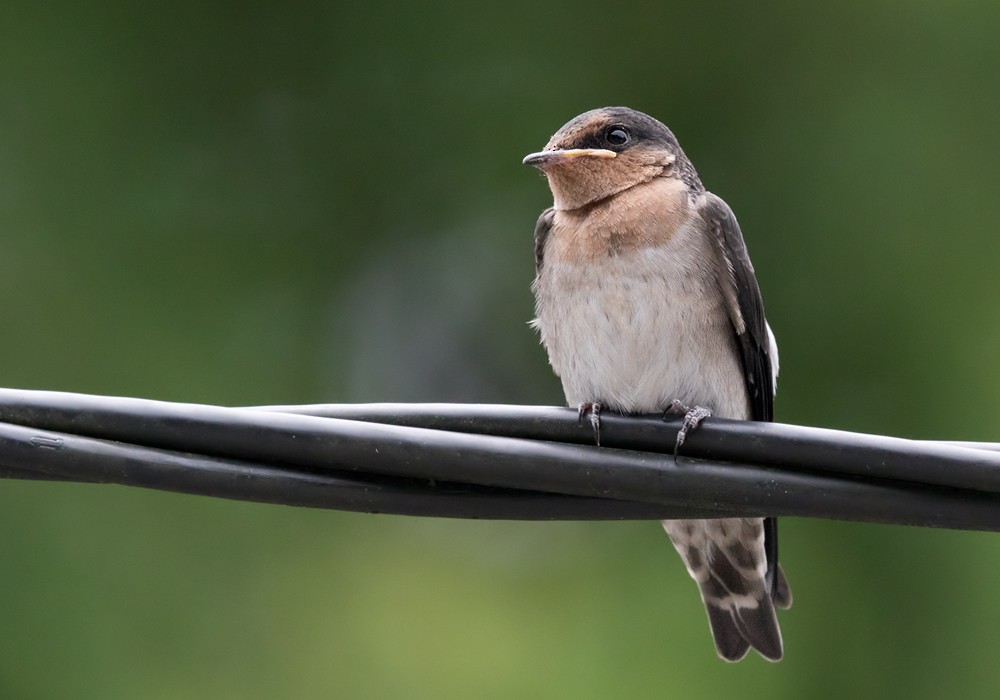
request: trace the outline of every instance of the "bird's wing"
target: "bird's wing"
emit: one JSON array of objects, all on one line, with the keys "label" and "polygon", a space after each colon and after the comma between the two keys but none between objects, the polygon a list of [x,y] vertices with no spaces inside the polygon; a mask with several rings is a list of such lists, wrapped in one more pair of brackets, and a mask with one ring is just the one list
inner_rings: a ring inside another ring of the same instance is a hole
[{"label": "bird's wing", "polygon": [[[759,288],[740,228],[732,211],[725,201],[711,193],[704,193],[698,203],[698,211],[705,222],[712,242],[721,264],[717,265],[718,282],[733,329],[743,368],[749,404],[749,419],[759,421],[772,421],[777,369],[776,346],[765,318],[763,304]],[[778,568],[777,522],[775,518],[766,518],[764,522],[765,550],[767,561],[767,578],[772,596],[779,607],[787,607],[792,602],[788,586]]]},{"label": "bird's wing", "polygon": [[706,224],[716,252],[722,264],[716,266],[719,286],[725,300],[727,311],[732,324],[744,372],[751,420],[762,421],[773,421],[773,406],[775,386],[775,374],[772,341],[765,318],[761,296],[752,265],[736,218],[727,204],[720,198],[710,193],[705,193],[698,205],[699,212]]},{"label": "bird's wing", "polygon": [[536,275],[540,272],[543,262],[544,248],[547,237],[551,229],[555,211],[552,206],[542,212],[536,224],[534,232],[534,248]]}]

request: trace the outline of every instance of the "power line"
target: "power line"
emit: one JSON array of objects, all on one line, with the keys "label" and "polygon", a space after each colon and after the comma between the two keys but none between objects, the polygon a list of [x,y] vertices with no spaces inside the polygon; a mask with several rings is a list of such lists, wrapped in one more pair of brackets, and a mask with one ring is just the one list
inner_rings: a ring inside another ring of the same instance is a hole
[{"label": "power line", "polygon": [[234,408],[52,392],[0,389],[0,477],[110,483],[234,499],[356,511],[446,517],[531,520],[640,519],[789,515],[966,529],[1000,530],[1000,444],[917,441],[789,425],[708,419],[690,436],[676,462],[671,454],[679,421],[655,416],[602,415],[601,447],[595,446],[589,424],[580,425],[575,410],[562,408],[466,404],[366,404]]}]

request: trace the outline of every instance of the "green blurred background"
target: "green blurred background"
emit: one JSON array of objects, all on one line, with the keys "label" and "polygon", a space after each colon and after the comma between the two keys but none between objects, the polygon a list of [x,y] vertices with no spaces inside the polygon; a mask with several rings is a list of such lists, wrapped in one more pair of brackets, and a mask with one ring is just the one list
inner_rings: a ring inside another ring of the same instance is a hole
[{"label": "green blurred background", "polygon": [[[561,403],[561,391],[531,330],[532,224],[550,198],[543,178],[519,162],[568,119],[591,107],[621,103],[649,112],[673,127],[708,187],[728,200],[741,220],[782,352],[778,420],[912,437],[999,440],[1000,176],[1000,3],[873,0],[820,4],[777,2],[713,4],[687,0],[667,3],[207,3],[202,2],[4,3],[0,13],[0,385],[224,404],[398,401]],[[656,523],[481,523],[308,511],[108,487],[0,482],[0,698],[212,698],[813,697],[974,697],[994,692],[1000,677],[1000,536],[788,519],[781,550],[797,605],[782,617],[787,659],[775,666],[754,657],[735,667],[717,661],[694,586]]]}]

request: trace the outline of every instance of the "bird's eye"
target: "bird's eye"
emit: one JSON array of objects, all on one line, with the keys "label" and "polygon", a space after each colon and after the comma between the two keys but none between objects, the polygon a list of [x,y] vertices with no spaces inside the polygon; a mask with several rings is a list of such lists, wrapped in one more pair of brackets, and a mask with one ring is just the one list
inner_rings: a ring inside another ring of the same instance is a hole
[{"label": "bird's eye", "polygon": [[607,129],[605,133],[605,139],[611,146],[622,146],[628,143],[630,139],[629,133],[622,126],[612,126]]}]

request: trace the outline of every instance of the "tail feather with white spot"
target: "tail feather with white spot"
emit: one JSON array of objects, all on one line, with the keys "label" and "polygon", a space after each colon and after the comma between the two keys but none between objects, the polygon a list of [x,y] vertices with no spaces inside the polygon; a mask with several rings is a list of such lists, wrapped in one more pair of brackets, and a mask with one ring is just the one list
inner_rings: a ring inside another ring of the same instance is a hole
[{"label": "tail feather with white spot", "polygon": [[719,656],[728,661],[739,661],[752,646],[766,659],[776,661],[782,658],[782,639],[774,607],[788,608],[791,603],[791,592],[780,568],[776,573],[774,591],[769,591],[762,520],[758,518],[733,518],[731,519],[663,521],[663,525],[691,575],[699,587]]}]

